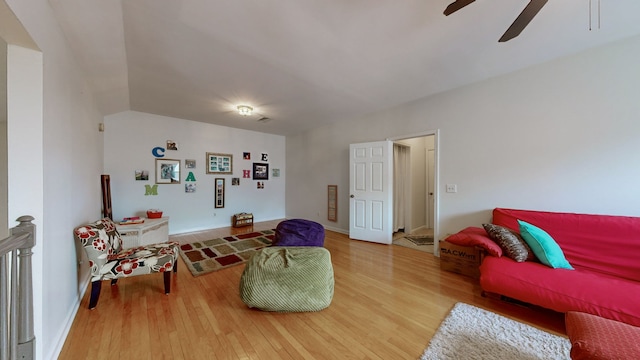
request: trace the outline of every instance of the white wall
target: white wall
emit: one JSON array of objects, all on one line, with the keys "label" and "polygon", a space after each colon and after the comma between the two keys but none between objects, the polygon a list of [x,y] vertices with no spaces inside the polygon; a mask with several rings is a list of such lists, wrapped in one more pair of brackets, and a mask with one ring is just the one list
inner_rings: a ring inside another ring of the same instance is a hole
[{"label": "white wall", "polygon": [[[129,111],[105,117],[105,145],[104,155],[105,173],[110,175],[114,219],[132,216],[145,216],[146,209],[161,209],[164,216],[170,216],[170,234],[181,233],[230,226],[232,214],[240,212],[250,212],[254,214],[254,221],[258,222],[285,218],[285,137],[138,112]],[[145,185],[155,185],[155,158],[150,151],[157,146],[166,148],[167,139],[178,143],[178,151],[165,151],[164,159],[179,159],[181,167],[181,184],[158,184],[158,196],[145,195]],[[206,152],[229,154],[233,155],[233,175],[206,174]],[[257,189],[257,181],[250,178],[243,178],[243,170],[251,170],[254,162],[261,163],[261,153],[268,154],[269,180],[264,181],[264,189]],[[214,208],[214,178],[225,178],[225,208]],[[185,193],[185,179],[191,170],[197,180],[195,193]],[[149,170],[149,181],[135,181],[135,170]],[[184,169],[184,159],[196,159],[196,169]],[[232,177],[240,178],[240,186],[231,186]],[[243,152],[251,152],[251,160],[243,160]],[[280,177],[272,177],[273,168],[280,169]]]},{"label": "white wall", "polygon": [[0,239],[9,235],[8,228],[8,194],[7,183],[8,179],[7,158],[7,44],[0,36]]},{"label": "white wall", "polygon": [[10,219],[26,213],[34,215],[38,226],[37,243],[34,253],[34,292],[36,355],[38,359],[57,358],[79,305],[88,276],[88,267],[85,263],[80,269],[77,263],[80,250],[73,241],[73,227],[100,217],[100,175],[103,169],[102,138],[96,127],[102,119],[98,113],[86,83],[46,0],[6,0],[9,6],[42,52],[16,48],[16,67],[26,72],[15,79],[23,92],[16,95],[16,101],[26,104],[20,119],[12,123],[11,110],[11,95],[9,95],[9,215]]},{"label": "white wall", "polygon": [[[17,226],[16,219],[23,215],[30,215],[35,218],[36,230],[36,245],[33,249],[32,266],[34,335],[37,339],[42,338],[44,329],[44,290],[46,279],[43,269],[45,247],[43,242],[44,226],[43,189],[42,112],[42,91],[43,87],[42,56],[40,52],[8,44],[7,49],[7,178],[8,199],[7,199],[9,227]],[[36,342],[36,353],[41,353],[42,346]]]},{"label": "white wall", "polygon": [[[640,73],[637,61],[640,56],[640,36],[624,41],[503,76],[356,119],[346,119],[332,125],[287,138],[287,161],[289,166],[287,194],[287,216],[305,216],[343,230],[348,229],[349,187],[348,148],[350,143],[381,140],[386,138],[439,129],[439,205],[440,225],[439,238],[468,226],[478,226],[490,220],[493,207],[508,207],[545,210],[640,216],[640,190],[636,187],[640,180],[640,107],[637,95]],[[326,184],[339,184],[339,220],[336,225],[314,215],[326,210]],[[458,193],[445,193],[445,184],[458,184]],[[305,197],[305,202],[294,201]]]}]

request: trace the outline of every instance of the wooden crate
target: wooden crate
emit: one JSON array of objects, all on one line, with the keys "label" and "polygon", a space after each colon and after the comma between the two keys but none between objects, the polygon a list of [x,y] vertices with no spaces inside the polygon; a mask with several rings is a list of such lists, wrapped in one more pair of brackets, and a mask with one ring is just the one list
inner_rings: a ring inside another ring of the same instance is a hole
[{"label": "wooden crate", "polygon": [[232,225],[233,227],[237,227],[252,226],[253,224],[253,214],[249,213],[241,213],[233,215],[232,221]]},{"label": "wooden crate", "polygon": [[482,261],[483,253],[481,249],[474,247],[468,247],[456,245],[445,241],[440,241],[440,266],[442,270],[450,271],[472,277],[477,279],[480,275],[479,267]]}]

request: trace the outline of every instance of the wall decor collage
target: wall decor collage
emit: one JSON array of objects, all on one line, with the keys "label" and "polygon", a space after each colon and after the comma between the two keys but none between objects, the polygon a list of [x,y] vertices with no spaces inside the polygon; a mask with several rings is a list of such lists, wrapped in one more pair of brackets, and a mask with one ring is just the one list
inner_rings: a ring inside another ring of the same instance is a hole
[{"label": "wall decor collage", "polygon": [[[181,160],[177,159],[166,158],[169,152],[178,151],[179,145],[175,140],[166,140],[165,146],[156,146],[150,151],[155,159],[155,185],[145,185],[145,195],[158,195],[158,184],[180,184],[184,176],[185,193],[196,193],[196,178],[194,174],[196,159],[184,159],[184,169],[181,173]],[[241,170],[243,179],[256,180],[256,189],[265,190],[265,180],[269,180],[269,155],[261,152],[258,157],[260,162],[242,163],[242,167],[250,167]],[[205,173],[215,175],[233,175],[233,154],[212,152],[206,152],[205,163]],[[225,208],[225,177],[214,177],[214,208]],[[149,170],[145,169],[134,170],[135,181],[149,181]],[[231,186],[240,186],[240,177],[231,177]],[[251,152],[242,152],[242,160],[251,161]],[[271,173],[271,177],[280,177],[280,169],[273,168]]]}]

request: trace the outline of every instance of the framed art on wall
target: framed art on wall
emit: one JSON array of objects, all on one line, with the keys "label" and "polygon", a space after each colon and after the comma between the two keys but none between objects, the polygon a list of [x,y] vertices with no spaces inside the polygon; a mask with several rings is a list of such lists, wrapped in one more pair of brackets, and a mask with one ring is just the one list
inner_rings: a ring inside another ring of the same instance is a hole
[{"label": "framed art on wall", "polygon": [[224,208],[224,201],[225,183],[225,179],[223,178],[215,178],[215,187],[214,191],[215,201],[215,208]]},{"label": "framed art on wall", "polygon": [[337,185],[328,185],[328,220],[331,221],[337,221]]},{"label": "framed art on wall", "polygon": [[269,164],[265,163],[253,163],[253,179],[256,180],[268,180],[269,178]]},{"label": "framed art on wall", "polygon": [[209,174],[232,174],[232,154],[206,153],[206,162],[207,166],[206,173]]},{"label": "framed art on wall", "polygon": [[180,160],[166,159],[156,159],[156,184],[180,184]]}]

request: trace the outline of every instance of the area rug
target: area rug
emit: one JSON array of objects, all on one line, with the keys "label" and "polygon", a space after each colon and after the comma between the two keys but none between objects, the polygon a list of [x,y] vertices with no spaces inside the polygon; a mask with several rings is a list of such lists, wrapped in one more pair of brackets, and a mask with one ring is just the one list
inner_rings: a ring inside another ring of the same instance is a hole
[{"label": "area rug", "polygon": [[[412,241],[408,239],[408,236],[400,237],[399,237],[393,240],[392,244],[413,249],[429,253],[433,253],[433,242],[432,238],[430,244],[419,245]],[[424,235],[420,236],[418,237],[424,237]]]},{"label": "area rug", "polygon": [[457,303],[442,323],[419,360],[487,359],[524,360],[544,359],[559,360],[570,359],[570,340],[546,332],[526,324],[515,321],[494,313],[463,303]]},{"label": "area rug", "polygon": [[418,235],[408,235],[404,237],[416,245],[420,246],[423,245],[433,245],[434,241],[433,237],[432,236]]},{"label": "area rug", "polygon": [[244,263],[258,250],[272,244],[275,236],[275,230],[260,231],[201,241],[184,244],[180,246],[180,255],[193,275],[198,276]]}]

